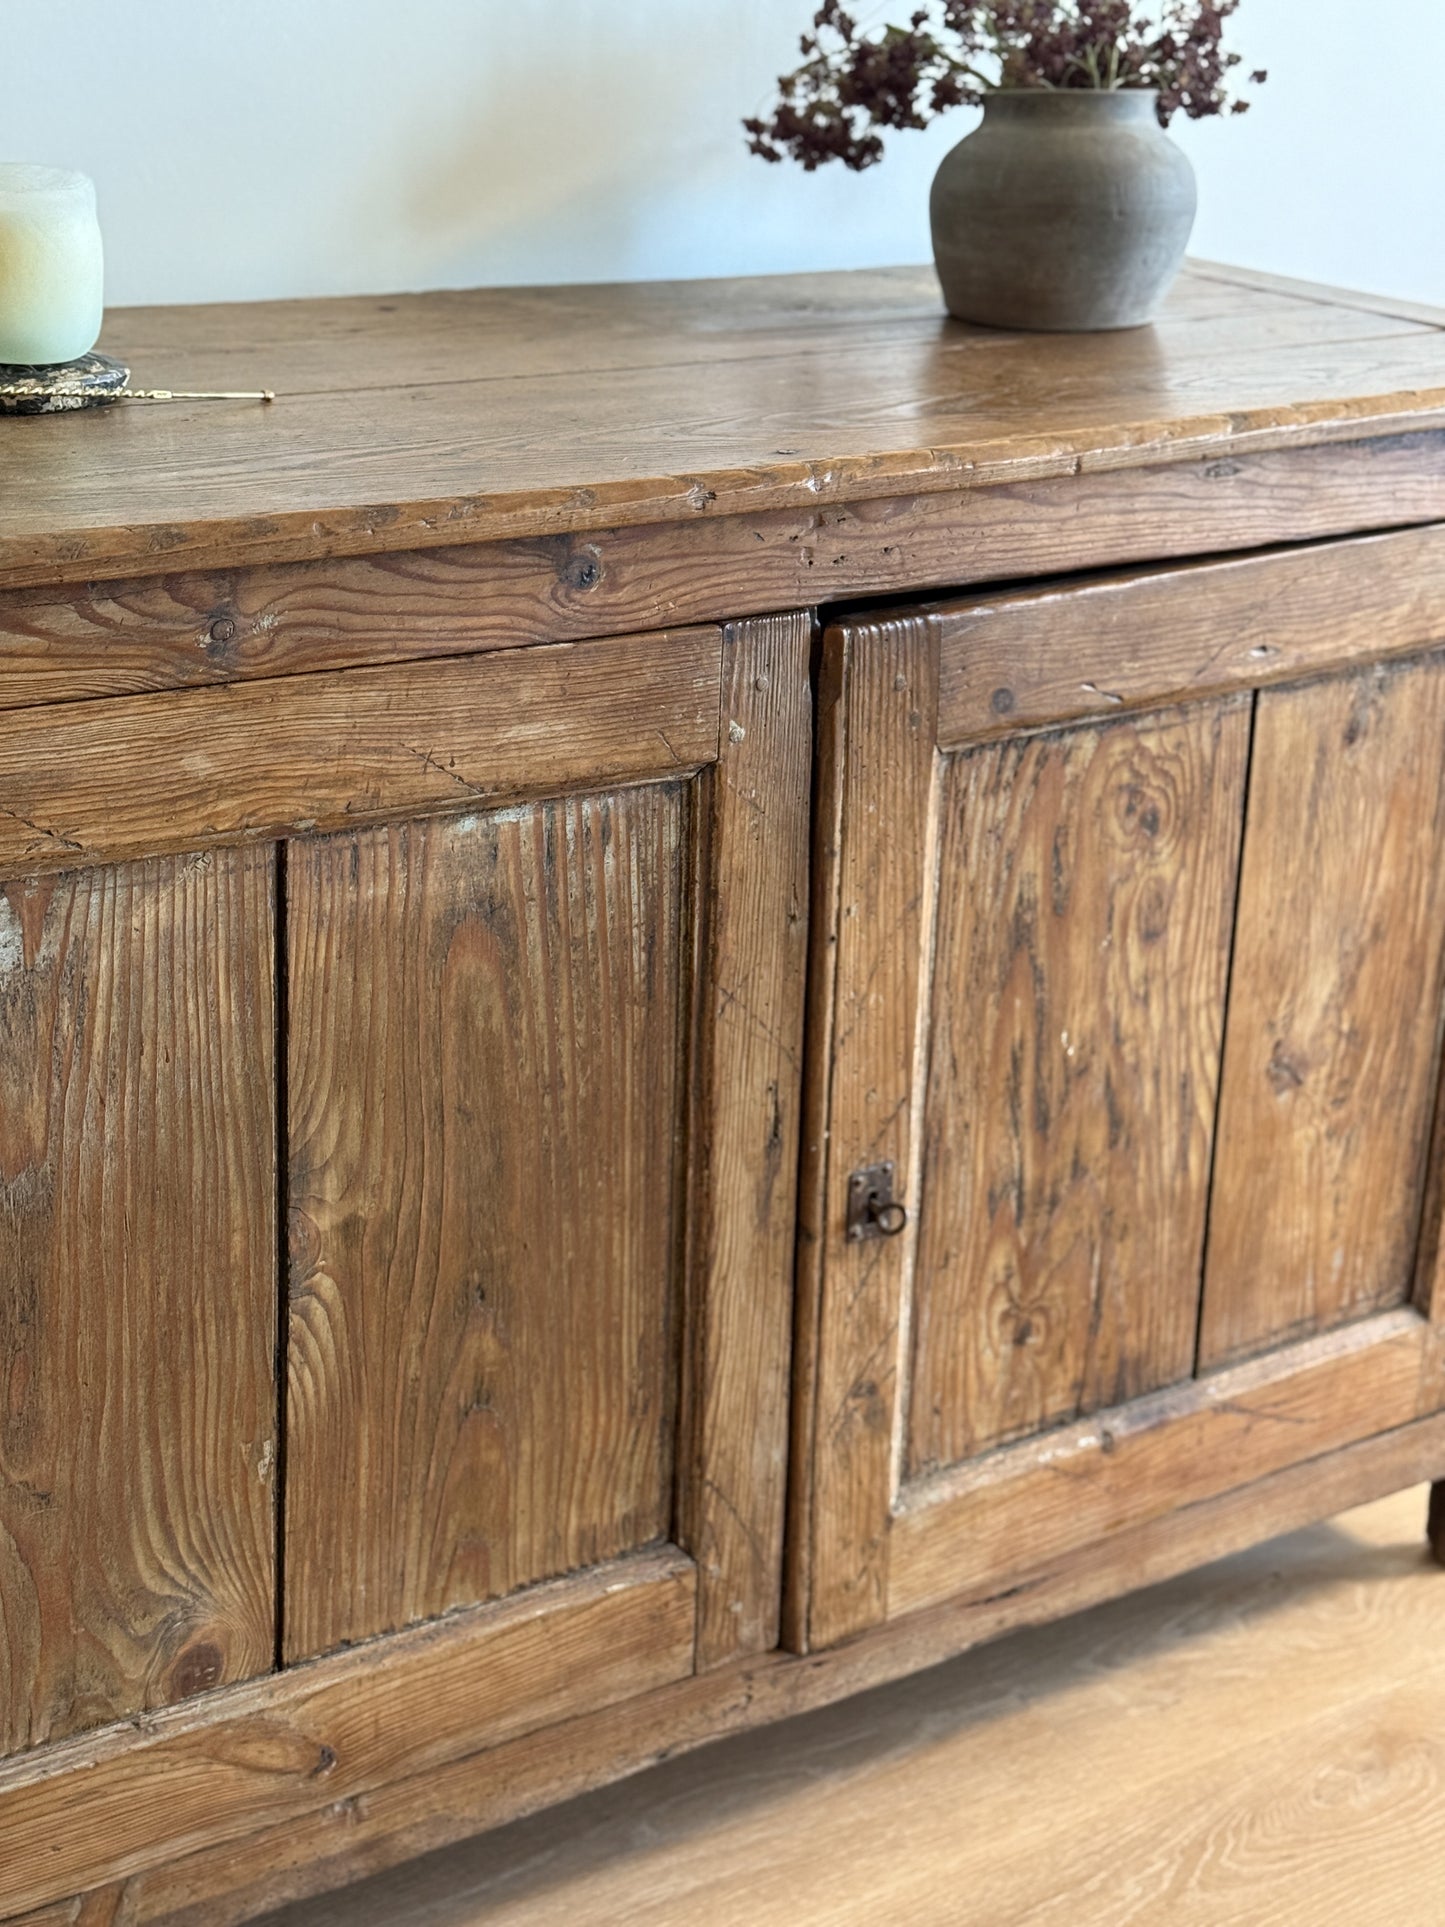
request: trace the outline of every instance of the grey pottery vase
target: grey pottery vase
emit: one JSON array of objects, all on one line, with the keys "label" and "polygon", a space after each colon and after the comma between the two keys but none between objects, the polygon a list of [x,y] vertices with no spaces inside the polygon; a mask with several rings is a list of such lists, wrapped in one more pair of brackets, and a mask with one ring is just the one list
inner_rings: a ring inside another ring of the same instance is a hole
[{"label": "grey pottery vase", "polygon": [[1158,124],[1154,91],[1055,91],[1040,89],[996,92],[986,96],[982,124],[945,157],[932,184],[931,217],[935,258],[948,309],[956,318],[1003,328],[1065,331],[1118,330],[1148,323],[1182,265],[1198,204],[1191,162]]}]

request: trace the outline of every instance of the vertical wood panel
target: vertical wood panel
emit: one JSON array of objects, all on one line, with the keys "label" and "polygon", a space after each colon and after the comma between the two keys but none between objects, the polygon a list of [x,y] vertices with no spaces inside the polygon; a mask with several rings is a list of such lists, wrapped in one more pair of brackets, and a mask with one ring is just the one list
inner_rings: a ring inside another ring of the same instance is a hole
[{"label": "vertical wood panel", "polygon": [[1260,696],[1242,879],[1235,971],[1227,1031],[1200,1361],[1207,1368],[1409,1299],[1435,1072],[1445,914],[1445,663],[1438,658]]},{"label": "vertical wood panel", "polygon": [[1432,1415],[1445,1406],[1445,1073],[1444,1066],[1437,1068],[1433,1123],[1426,1159],[1426,1177],[1412,1293],[1413,1306],[1428,1321],[1419,1392],[1420,1416]]},{"label": "vertical wood panel", "polygon": [[695,1077],[693,1270],[679,1505],[679,1537],[700,1563],[699,1667],[777,1644],[781,1586],[807,917],[811,709],[809,679],[810,618],[802,613],[737,624],[725,640],[721,760],[700,782],[708,816],[701,840],[699,1030]]},{"label": "vertical wood panel", "polygon": [[0,1752],[15,1751],[269,1669],[274,1653],[275,1336],[273,858],[255,850],[66,874],[0,886]]},{"label": "vertical wood panel", "polygon": [[670,1526],[674,1414],[682,859],[687,792],[671,785],[292,845],[290,907],[292,1301],[289,1376],[285,1651],[312,1654],[598,1561],[662,1537]]},{"label": "vertical wood panel", "polygon": [[845,1233],[849,1173],[861,1166],[892,1159],[899,1193],[917,1205],[917,1109],[936,852],[938,650],[925,620],[903,618],[828,632],[829,678],[837,676],[844,755],[838,774],[841,814],[835,999],[829,1034],[816,1047],[829,1053],[829,1077],[821,1091],[828,1119],[826,1192],[822,1207],[824,1249],[813,1418],[815,1481],[810,1523],[808,1644],[823,1647],[886,1618],[888,1536],[898,1448],[899,1380],[914,1234],[853,1244]]},{"label": "vertical wood panel", "polygon": [[1206,1205],[1249,731],[1247,700],[1004,744],[952,759],[944,789],[939,915],[910,1405],[910,1471],[922,1473],[1189,1377],[1193,1366]]}]

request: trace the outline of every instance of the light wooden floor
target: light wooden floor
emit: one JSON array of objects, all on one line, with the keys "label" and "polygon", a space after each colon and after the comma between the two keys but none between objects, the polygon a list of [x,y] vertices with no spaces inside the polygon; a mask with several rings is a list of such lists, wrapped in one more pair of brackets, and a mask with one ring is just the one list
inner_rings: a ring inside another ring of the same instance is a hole
[{"label": "light wooden floor", "polygon": [[282,1927],[753,1927],[1141,1927],[1442,1927],[1445,1911],[1445,1574],[1425,1561],[1423,1490],[1384,1502],[1052,1628],[1018,1635],[897,1686],[676,1761],[625,1784],[271,1918]]}]

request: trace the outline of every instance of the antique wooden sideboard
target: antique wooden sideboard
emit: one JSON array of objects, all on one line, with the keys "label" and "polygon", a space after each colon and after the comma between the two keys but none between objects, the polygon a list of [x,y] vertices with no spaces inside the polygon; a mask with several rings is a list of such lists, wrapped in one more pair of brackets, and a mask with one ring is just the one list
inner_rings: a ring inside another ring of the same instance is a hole
[{"label": "antique wooden sideboard", "polygon": [[0,422],[0,1917],[53,1923],[234,1922],[740,1728],[817,1704],[1445,1471],[1445,1103],[1445,316],[1199,265],[1154,330],[1075,339],[994,334],[948,322],[924,271],[116,313],[106,339],[150,385],[277,389],[275,405],[184,405]]}]

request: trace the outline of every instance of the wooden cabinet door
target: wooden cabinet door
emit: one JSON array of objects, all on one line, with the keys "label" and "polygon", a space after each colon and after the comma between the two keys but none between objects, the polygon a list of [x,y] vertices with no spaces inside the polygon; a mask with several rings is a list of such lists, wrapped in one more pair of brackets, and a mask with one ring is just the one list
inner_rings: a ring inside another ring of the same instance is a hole
[{"label": "wooden cabinet door", "polygon": [[[619,1602],[630,1590],[654,1677],[777,1643],[805,927],[809,750],[808,624],[790,620],[520,652],[466,665],[455,710],[393,725],[454,806],[426,816],[373,792],[364,827],[319,827],[286,846],[290,1256],[283,1651],[292,1661],[547,1584],[563,1617],[602,1572]],[[619,1646],[616,1633],[592,1658],[597,1696]],[[661,1634],[649,1593],[672,1600]]]},{"label": "wooden cabinet door", "polygon": [[[1445,634],[1438,533],[1109,579],[848,622],[826,635],[821,703],[818,909],[808,1133],[792,1642],[817,1647],[926,1606],[1022,1590],[1061,1559],[1437,1410],[1443,1396],[1431,1321],[1440,1210],[1430,1146],[1439,1075],[1445,918],[1445,658],[1428,652]],[[901,1210],[855,1221],[888,1168]]]},{"label": "wooden cabinet door", "polygon": [[[106,1817],[77,1852],[154,1855],[232,1833],[778,1642],[806,927],[811,625],[802,617],[12,712],[0,724],[0,1755],[222,1687],[202,1711],[146,1728],[139,1764],[113,1734],[69,1755]],[[17,1836],[39,1843],[69,1797],[63,1774],[31,1787],[20,1760],[0,1772]]]}]

